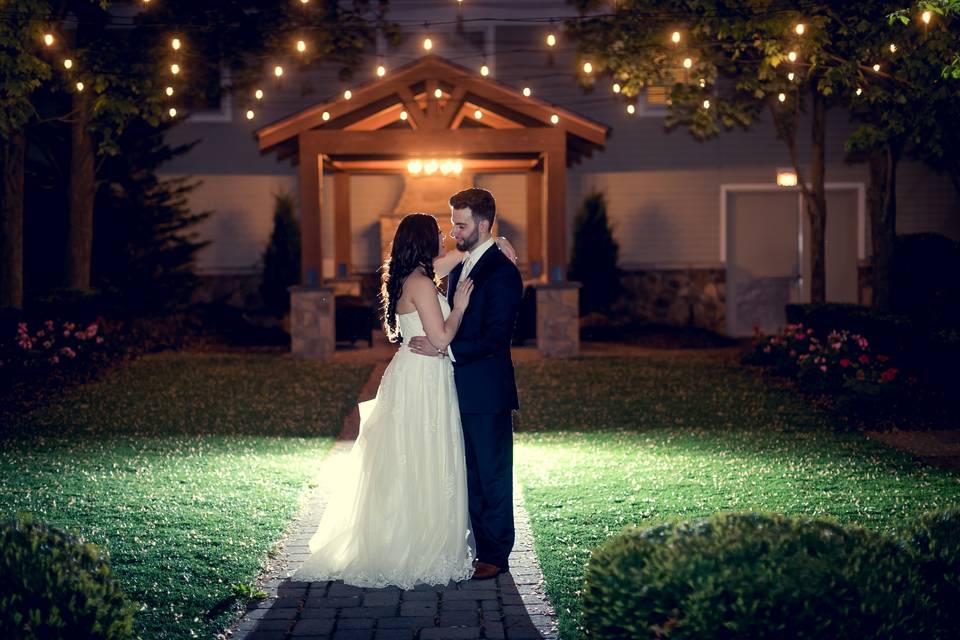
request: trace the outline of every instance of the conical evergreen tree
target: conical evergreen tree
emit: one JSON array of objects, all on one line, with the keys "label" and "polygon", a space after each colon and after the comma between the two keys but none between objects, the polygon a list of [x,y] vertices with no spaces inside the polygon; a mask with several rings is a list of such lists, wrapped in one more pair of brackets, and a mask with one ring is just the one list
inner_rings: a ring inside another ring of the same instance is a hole
[{"label": "conical evergreen tree", "polygon": [[608,309],[621,293],[620,271],[617,265],[619,248],[614,238],[607,215],[605,196],[601,193],[594,193],[587,196],[574,221],[574,242],[568,277],[572,280],[582,283],[583,287],[580,292],[580,310],[582,314]]},{"label": "conical evergreen tree", "polygon": [[295,204],[293,196],[287,193],[275,194],[274,228],[268,245],[263,256],[263,278],[261,286],[261,293],[266,311],[281,316],[289,310],[290,299],[287,287],[300,283],[300,236],[299,223],[295,215]]}]

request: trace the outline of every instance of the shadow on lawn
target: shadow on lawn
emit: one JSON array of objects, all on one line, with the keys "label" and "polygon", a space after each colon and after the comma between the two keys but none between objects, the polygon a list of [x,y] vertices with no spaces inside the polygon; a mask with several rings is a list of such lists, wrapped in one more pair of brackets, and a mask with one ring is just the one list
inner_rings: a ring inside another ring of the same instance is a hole
[{"label": "shadow on lawn", "polygon": [[246,612],[232,638],[247,640],[277,640],[302,637],[323,637],[408,639],[501,638],[535,639],[555,637],[552,618],[527,611],[521,589],[507,572],[494,579],[451,583],[445,586],[418,585],[412,590],[405,591],[395,587],[364,589],[337,582],[302,582],[284,581],[278,586],[277,597],[264,600]]}]

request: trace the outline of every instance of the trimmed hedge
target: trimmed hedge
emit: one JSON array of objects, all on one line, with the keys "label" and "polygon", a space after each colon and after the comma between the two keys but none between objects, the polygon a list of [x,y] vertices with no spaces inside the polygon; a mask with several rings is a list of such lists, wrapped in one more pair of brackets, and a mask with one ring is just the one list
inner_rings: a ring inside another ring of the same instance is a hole
[{"label": "trimmed hedge", "polygon": [[588,566],[583,597],[584,626],[588,637],[602,639],[649,638],[932,638],[946,637],[946,626],[925,581],[917,557],[905,547],[866,529],[822,520],[758,514],[722,514],[700,521],[662,525],[647,530],[627,529],[595,550]]},{"label": "trimmed hedge", "polygon": [[110,568],[96,545],[83,542],[58,530],[33,521],[29,516],[21,516],[17,521],[0,524],[0,637],[7,639],[37,640],[61,639],[103,639],[118,640],[132,637],[134,607],[127,600],[112,577]]},{"label": "trimmed hedge", "polygon": [[923,568],[938,607],[947,617],[947,627],[955,631],[955,635],[960,635],[960,564],[960,509],[950,509],[925,514],[909,529],[904,541],[907,547],[920,556],[924,565]]}]

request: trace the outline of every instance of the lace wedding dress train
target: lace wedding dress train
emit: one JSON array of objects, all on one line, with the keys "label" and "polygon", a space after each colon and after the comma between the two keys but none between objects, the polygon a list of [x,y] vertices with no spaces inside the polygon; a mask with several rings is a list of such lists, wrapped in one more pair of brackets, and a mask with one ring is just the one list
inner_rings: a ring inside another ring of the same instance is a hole
[{"label": "lace wedding dress train", "polygon": [[[474,548],[469,519],[464,450],[457,396],[449,359],[418,356],[402,345],[385,370],[375,399],[360,404],[361,423],[359,435],[348,457],[342,474],[335,479],[330,499],[310,544],[311,554],[291,579],[299,581],[343,580],[346,584],[373,588],[395,585],[408,590],[418,583],[438,584],[469,579],[473,572]],[[398,314],[398,326],[405,339],[424,334],[418,313]],[[439,299],[445,317],[450,313],[446,299]]]}]

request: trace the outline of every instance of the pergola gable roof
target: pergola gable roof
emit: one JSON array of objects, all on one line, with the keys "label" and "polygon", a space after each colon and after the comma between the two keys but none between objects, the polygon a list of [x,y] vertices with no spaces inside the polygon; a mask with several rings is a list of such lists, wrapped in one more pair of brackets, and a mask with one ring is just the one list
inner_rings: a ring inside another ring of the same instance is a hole
[{"label": "pergola gable roof", "polygon": [[[553,128],[567,132],[568,160],[576,160],[605,144],[609,127],[546,101],[524,95],[519,91],[431,53],[391,72],[387,77],[369,82],[352,90],[349,98],[343,95],[309,107],[258,129],[255,133],[260,149],[265,152],[281,146],[290,148],[301,134],[311,130],[369,131],[398,128],[432,130],[486,127],[496,129]],[[402,112],[406,112],[406,120],[401,119]],[[558,117],[557,125],[550,119]]]}]

